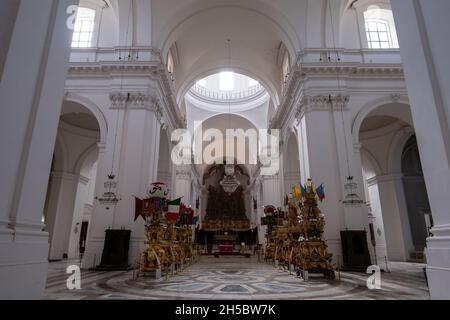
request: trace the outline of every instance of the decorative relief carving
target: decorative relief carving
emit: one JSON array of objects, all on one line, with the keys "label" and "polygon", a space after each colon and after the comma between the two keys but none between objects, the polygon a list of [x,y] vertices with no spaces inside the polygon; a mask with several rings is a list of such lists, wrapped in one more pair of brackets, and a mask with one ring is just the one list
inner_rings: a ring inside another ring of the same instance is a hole
[{"label": "decorative relief carving", "polygon": [[145,107],[149,99],[148,95],[146,95],[142,93],[112,93],[110,94],[110,98],[113,107],[124,107],[126,103],[128,103],[136,107]]},{"label": "decorative relief carving", "polygon": [[191,178],[191,171],[189,166],[185,166],[181,165],[183,166],[177,166],[175,170],[177,179],[190,180]]},{"label": "decorative relief carving", "polygon": [[350,99],[349,95],[317,95],[313,96],[306,96],[302,98],[297,108],[295,116],[298,121],[303,117],[306,112],[317,111],[326,111],[331,110],[332,106],[336,110],[341,110],[346,108]]}]

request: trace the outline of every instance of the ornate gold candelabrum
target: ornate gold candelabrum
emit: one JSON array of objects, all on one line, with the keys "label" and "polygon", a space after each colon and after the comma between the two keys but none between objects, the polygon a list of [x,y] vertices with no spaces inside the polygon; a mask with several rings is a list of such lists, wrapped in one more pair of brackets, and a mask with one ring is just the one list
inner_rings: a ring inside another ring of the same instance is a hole
[{"label": "ornate gold candelabrum", "polygon": [[299,204],[300,212],[300,217],[299,224],[301,232],[296,246],[293,251],[292,259],[299,275],[305,271],[313,273],[323,273],[326,278],[335,279],[335,273],[332,264],[332,254],[328,253],[327,245],[324,239],[324,231],[325,223],[324,216],[318,207],[317,200],[317,194],[313,187],[307,186],[303,198],[303,203]]}]

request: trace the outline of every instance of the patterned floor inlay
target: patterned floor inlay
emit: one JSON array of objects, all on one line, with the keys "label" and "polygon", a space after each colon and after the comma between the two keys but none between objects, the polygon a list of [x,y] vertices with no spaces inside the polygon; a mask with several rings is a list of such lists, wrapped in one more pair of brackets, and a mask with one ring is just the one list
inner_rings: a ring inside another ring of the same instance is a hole
[{"label": "patterned floor inlay", "polygon": [[235,257],[222,257],[218,259],[203,256],[200,262],[167,279],[133,278],[133,272],[96,272],[82,271],[81,290],[69,291],[66,286],[67,276],[65,270],[68,263],[51,263],[47,282],[46,299],[61,299],[65,300],[86,299],[92,300],[119,299],[177,299],[181,300],[190,299],[236,300],[307,299],[413,299],[417,300],[430,299],[423,271],[423,265],[406,263],[392,263],[390,273],[382,273],[382,286],[380,290],[369,290],[366,285],[368,275],[360,273],[340,273],[340,280],[327,280],[320,276],[311,276],[308,281],[304,281],[285,271],[279,270],[268,264],[258,263],[254,258],[250,259]]}]

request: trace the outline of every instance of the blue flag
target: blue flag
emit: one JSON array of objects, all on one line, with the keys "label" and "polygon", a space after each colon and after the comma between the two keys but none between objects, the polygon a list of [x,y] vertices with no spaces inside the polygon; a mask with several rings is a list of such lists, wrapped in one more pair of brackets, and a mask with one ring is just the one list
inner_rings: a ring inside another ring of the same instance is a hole
[{"label": "blue flag", "polygon": [[320,201],[321,201],[322,203],[325,198],[324,187],[322,183],[317,189],[316,192],[318,196]]},{"label": "blue flag", "polygon": [[303,199],[306,195],[307,191],[306,192],[306,187],[304,185],[300,184],[301,190],[301,195]]}]

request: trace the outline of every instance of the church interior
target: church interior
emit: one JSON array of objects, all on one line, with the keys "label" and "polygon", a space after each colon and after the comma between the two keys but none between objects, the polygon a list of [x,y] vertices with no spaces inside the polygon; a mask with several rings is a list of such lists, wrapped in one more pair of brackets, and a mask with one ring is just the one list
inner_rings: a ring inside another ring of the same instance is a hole
[{"label": "church interior", "polygon": [[450,1],[444,0],[101,0],[2,0],[0,7],[0,160],[0,299],[53,300],[175,299],[222,300],[301,300],[305,299],[372,300],[450,300],[450,213],[447,204],[450,187],[450,90],[450,71],[448,38]]}]

